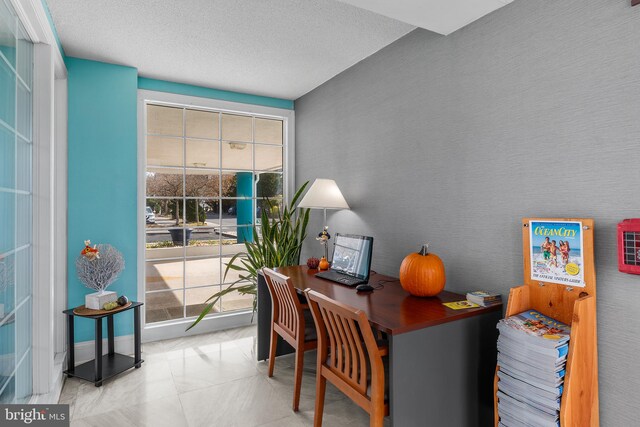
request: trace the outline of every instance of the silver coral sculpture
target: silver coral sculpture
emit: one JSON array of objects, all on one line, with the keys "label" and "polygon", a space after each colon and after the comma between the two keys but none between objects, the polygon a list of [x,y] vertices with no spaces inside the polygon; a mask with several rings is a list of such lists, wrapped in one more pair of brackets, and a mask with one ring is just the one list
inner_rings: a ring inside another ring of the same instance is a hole
[{"label": "silver coral sculpture", "polygon": [[76,259],[76,269],[79,280],[87,287],[101,293],[103,292],[113,283],[124,268],[125,264],[122,254],[112,246],[108,244],[101,244],[96,246],[99,252],[99,256],[91,260],[85,256],[81,255]]}]

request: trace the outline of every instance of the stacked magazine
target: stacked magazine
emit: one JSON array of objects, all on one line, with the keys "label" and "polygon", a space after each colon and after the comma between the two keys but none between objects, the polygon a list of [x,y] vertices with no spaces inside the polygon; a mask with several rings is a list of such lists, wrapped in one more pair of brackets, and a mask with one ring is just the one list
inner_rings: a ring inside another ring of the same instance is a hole
[{"label": "stacked magazine", "polygon": [[478,291],[470,292],[466,294],[466,299],[471,302],[472,302],[481,306],[488,306],[501,303],[501,295],[496,293],[491,293],[484,291]]},{"label": "stacked magazine", "polygon": [[498,410],[500,427],[558,427],[560,404],[563,388],[570,333],[570,327],[534,310],[529,310],[517,315],[500,320],[497,327],[499,331],[498,348]]}]

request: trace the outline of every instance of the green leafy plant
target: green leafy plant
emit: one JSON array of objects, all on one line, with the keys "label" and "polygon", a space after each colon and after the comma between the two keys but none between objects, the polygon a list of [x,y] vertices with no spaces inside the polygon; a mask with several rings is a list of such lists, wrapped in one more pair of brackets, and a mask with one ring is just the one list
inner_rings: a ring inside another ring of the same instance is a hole
[{"label": "green leafy plant", "polygon": [[[226,265],[225,276],[232,270],[239,272],[239,279],[231,284],[226,288],[212,295],[205,301],[206,305],[198,317],[187,329],[191,329],[201,321],[212,309],[222,296],[235,291],[242,295],[253,295],[253,310],[256,311],[258,272],[264,267],[272,268],[299,264],[301,251],[309,219],[309,209],[296,208],[297,202],[310,182],[305,182],[298,190],[288,206],[281,210],[277,206],[268,201],[272,209],[262,209],[260,226],[254,225],[252,229],[252,241],[245,241],[245,251],[234,255]],[[240,260],[240,264],[234,264],[235,260]]]}]

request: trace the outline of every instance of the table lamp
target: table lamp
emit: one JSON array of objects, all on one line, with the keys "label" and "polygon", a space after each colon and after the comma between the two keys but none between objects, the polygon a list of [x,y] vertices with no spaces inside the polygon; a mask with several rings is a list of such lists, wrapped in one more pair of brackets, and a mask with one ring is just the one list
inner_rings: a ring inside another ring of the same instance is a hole
[{"label": "table lamp", "polygon": [[316,179],[303,198],[297,206],[301,208],[322,209],[324,216],[324,229],[318,236],[324,239],[325,253],[325,259],[328,260],[328,243],[327,241],[330,237],[327,231],[327,220],[326,213],[327,209],[350,209],[345,199],[335,181],[331,179]]}]

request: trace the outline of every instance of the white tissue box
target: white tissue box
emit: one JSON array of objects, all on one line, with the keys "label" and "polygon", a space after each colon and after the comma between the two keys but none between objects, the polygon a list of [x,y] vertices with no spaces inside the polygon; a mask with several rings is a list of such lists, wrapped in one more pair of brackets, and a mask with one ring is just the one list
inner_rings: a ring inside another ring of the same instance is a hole
[{"label": "white tissue box", "polygon": [[117,293],[109,291],[106,291],[101,293],[100,292],[89,294],[85,296],[85,307],[89,309],[102,310],[105,304],[117,300]]}]

